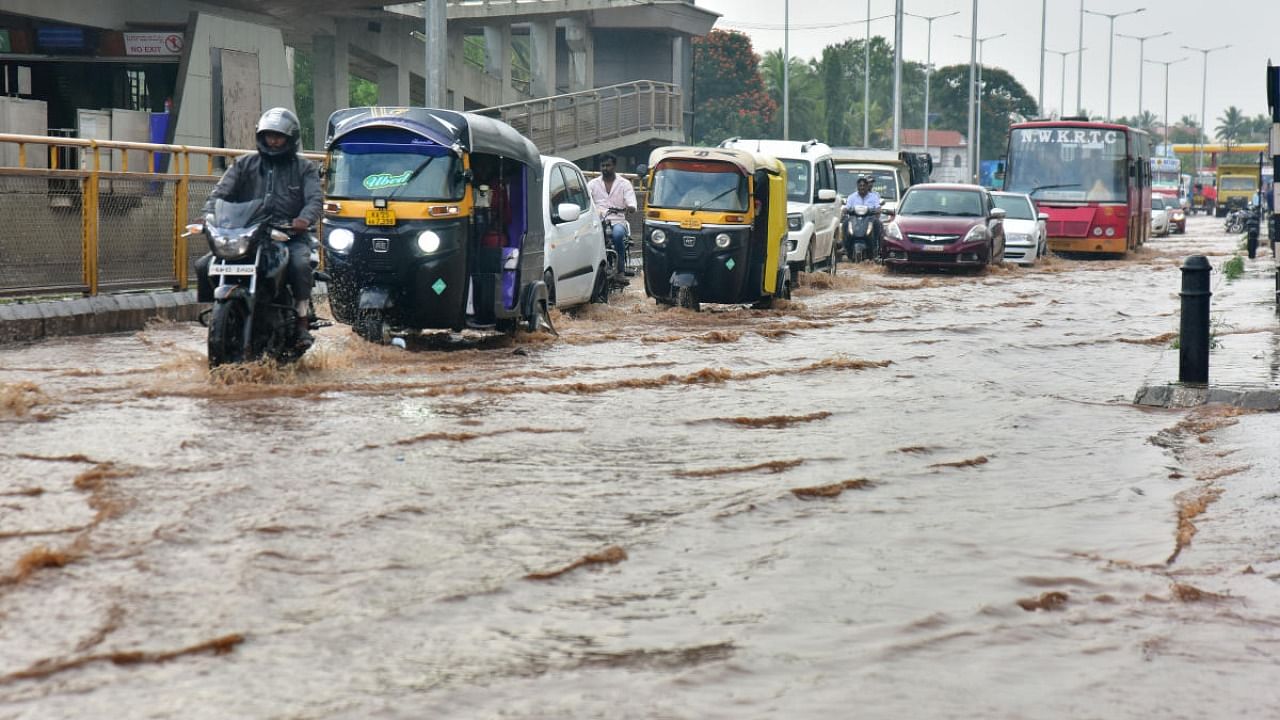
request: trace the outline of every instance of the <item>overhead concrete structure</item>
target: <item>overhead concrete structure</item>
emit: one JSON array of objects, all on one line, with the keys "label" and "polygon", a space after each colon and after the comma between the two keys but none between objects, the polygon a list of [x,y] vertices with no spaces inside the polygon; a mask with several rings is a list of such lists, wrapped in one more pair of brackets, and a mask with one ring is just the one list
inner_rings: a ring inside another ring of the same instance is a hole
[{"label": "overhead concrete structure", "polygon": [[[349,104],[351,75],[377,83],[379,105],[423,105],[426,56],[423,4],[349,0],[143,0],[3,0],[0,17],[0,75],[21,85],[12,96],[48,102],[48,120],[41,132],[74,133],[79,109],[119,108],[164,113],[165,137],[133,138],[213,145],[242,141],[244,119],[274,105],[294,106],[294,54],[305,53],[310,62],[313,107],[298,108],[319,138],[329,113]],[[718,15],[685,0],[434,0],[447,6],[445,106],[473,110],[559,96],[632,81],[654,81],[677,89],[691,84],[692,38],[709,32]],[[631,138],[583,138],[583,145],[624,147]],[[692,93],[677,93],[684,115],[691,111]],[[34,129],[0,127],[0,132],[26,132]]]}]

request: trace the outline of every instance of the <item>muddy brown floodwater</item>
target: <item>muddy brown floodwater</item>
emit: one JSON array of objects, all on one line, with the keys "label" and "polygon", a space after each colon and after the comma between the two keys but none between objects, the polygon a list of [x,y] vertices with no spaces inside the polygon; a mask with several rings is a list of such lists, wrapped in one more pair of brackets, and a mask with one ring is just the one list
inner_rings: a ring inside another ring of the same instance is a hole
[{"label": "muddy brown floodwater", "polygon": [[407,350],[367,345],[343,326],[328,328],[298,368],[206,371],[199,326],[161,323],[136,334],[54,340],[0,351],[0,718],[1175,718],[1280,717],[1280,603],[1276,489],[1243,503],[1235,481],[1259,476],[1249,445],[1280,434],[1276,416],[1141,409],[1129,404],[1139,385],[1163,381],[1177,327],[1179,264],[1189,252],[1230,252],[1219,220],[1191,218],[1188,236],[1156,240],[1125,261],[1050,260],[1035,269],[999,268],[981,276],[899,275],[849,266],[775,311],[710,306],[701,314],[657,307],[632,287],[613,305],[554,317],[561,337],[414,339]]}]

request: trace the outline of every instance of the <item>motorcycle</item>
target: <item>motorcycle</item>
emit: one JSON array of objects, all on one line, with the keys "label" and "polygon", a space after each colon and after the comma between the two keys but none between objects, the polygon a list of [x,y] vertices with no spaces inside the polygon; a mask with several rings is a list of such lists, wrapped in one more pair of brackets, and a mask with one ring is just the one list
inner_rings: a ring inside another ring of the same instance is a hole
[{"label": "motorcycle", "polygon": [[[262,200],[237,203],[219,199],[203,224],[187,225],[184,238],[204,234],[212,254],[207,270],[208,284],[202,285],[200,301],[214,304],[200,319],[208,327],[207,352],[210,369],[229,363],[252,362],[267,356],[279,363],[295,362],[308,348],[299,346],[298,312],[288,280],[289,251],[285,244],[290,238],[285,229],[272,226],[265,220]],[[312,307],[307,315],[312,327],[319,326]],[[323,273],[316,273],[313,253],[313,278],[328,279]],[[204,296],[206,286],[212,297]]]},{"label": "motorcycle", "polygon": [[[628,279],[629,259],[633,242],[626,221],[621,221],[625,226],[624,243],[624,257],[619,261],[617,249],[614,244],[612,237],[612,228],[615,221],[610,219],[607,214],[602,220],[603,238],[605,245],[607,270],[606,279],[610,287],[610,292],[620,292],[631,284]],[[626,213],[624,208],[607,208],[608,213]]]},{"label": "motorcycle", "polygon": [[1224,223],[1225,232],[1229,234],[1234,234],[1244,232],[1247,211],[1243,209],[1237,209],[1229,212],[1226,216]]},{"label": "motorcycle", "polygon": [[856,205],[851,212],[846,209],[842,232],[845,254],[850,262],[863,262],[877,257],[878,251],[876,244],[874,221],[874,215],[866,205]]}]

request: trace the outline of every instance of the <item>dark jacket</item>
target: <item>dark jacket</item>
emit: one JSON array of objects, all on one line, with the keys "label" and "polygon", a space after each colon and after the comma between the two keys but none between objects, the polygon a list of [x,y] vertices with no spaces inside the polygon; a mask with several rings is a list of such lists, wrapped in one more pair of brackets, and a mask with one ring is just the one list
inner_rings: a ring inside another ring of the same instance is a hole
[{"label": "dark jacket", "polygon": [[322,216],[323,199],[317,167],[310,160],[297,156],[280,160],[267,160],[256,152],[239,157],[227,170],[214,188],[204,206],[202,214],[207,215],[213,212],[215,201],[220,198],[233,202],[245,202],[264,197],[272,224],[287,225],[295,218],[302,218],[310,224],[317,222]]}]

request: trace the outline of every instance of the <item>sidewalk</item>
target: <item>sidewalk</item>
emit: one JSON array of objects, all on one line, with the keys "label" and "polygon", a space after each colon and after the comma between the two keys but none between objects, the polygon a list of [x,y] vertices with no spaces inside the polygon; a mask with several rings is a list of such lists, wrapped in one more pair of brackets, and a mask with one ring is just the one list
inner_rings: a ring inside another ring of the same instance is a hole
[{"label": "sidewalk", "polygon": [[1220,265],[1227,257],[1214,257],[1214,279],[1210,304],[1211,332],[1211,347],[1209,355],[1209,382],[1207,387],[1178,385],[1179,355],[1177,351],[1167,352],[1150,377],[1154,381],[1165,378],[1165,383],[1143,386],[1136,394],[1135,404],[1168,407],[1188,407],[1211,403],[1220,403],[1257,410],[1280,410],[1280,317],[1276,313],[1276,263],[1264,242],[1255,260],[1244,259],[1244,274],[1233,280],[1225,280]]}]

